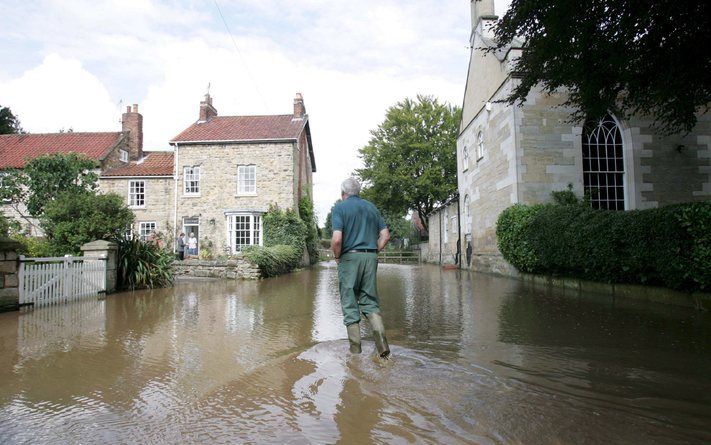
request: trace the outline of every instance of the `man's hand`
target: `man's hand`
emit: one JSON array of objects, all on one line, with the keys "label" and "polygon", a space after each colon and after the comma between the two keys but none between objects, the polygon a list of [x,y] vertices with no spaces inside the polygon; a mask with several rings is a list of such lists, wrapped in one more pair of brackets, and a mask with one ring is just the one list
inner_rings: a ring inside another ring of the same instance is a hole
[{"label": "man's hand", "polygon": [[388,228],[387,227],[383,229],[382,229],[379,234],[379,238],[377,242],[377,246],[378,252],[382,251],[384,248],[388,243],[390,239],[390,233]]},{"label": "man's hand", "polygon": [[337,263],[340,263],[340,259],[342,246],[342,242],[343,238],[342,231],[334,231],[331,242],[331,250],[333,251],[334,257]]}]

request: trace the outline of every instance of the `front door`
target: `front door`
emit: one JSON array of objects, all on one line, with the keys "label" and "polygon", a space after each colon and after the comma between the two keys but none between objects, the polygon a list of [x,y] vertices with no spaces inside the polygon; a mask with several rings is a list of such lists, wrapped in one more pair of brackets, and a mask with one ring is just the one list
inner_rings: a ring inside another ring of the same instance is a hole
[{"label": "front door", "polygon": [[200,236],[199,233],[199,218],[183,218],[183,231],[186,236],[185,241],[187,248],[189,244],[190,235],[192,232],[197,240],[197,250],[194,252],[185,252],[191,255],[198,255],[199,251]]}]

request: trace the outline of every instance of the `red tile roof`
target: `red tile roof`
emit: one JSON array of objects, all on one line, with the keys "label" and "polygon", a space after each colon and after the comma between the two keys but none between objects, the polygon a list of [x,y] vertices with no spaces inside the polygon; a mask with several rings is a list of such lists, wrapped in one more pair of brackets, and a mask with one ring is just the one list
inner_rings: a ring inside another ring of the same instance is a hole
[{"label": "red tile roof", "polygon": [[111,148],[117,143],[123,134],[119,132],[101,132],[85,133],[74,132],[70,133],[25,134],[15,135],[0,135],[0,169],[13,168],[22,168],[27,161],[45,154],[74,152],[84,154],[90,158],[98,161],[103,159]]},{"label": "red tile roof", "polygon": [[174,138],[171,142],[233,141],[251,141],[285,139],[298,139],[307,121],[306,119],[293,119],[293,115],[264,115],[262,116],[216,116],[206,122],[198,122],[193,124]]},{"label": "red tile roof", "polygon": [[137,162],[133,162],[105,171],[101,175],[102,178],[106,177],[139,176],[173,176],[174,166],[173,161],[174,157],[173,152],[144,152],[144,158]]}]

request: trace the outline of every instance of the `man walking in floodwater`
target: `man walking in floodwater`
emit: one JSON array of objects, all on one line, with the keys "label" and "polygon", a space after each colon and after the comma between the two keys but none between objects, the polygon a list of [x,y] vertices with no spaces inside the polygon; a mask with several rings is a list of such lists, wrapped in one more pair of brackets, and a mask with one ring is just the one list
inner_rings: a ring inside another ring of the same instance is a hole
[{"label": "man walking in floodwater", "polygon": [[377,272],[378,262],[377,253],[384,248],[390,238],[390,233],[380,213],[372,203],[359,197],[360,184],[355,178],[347,178],[341,185],[341,202],[335,205],[332,211],[332,222],[333,234],[331,245],[338,267],[340,299],[349,341],[351,353],[361,353],[360,324],[361,312],[367,317],[371,325],[377,349],[380,357],[387,358],[390,352],[380,311],[377,289]]}]

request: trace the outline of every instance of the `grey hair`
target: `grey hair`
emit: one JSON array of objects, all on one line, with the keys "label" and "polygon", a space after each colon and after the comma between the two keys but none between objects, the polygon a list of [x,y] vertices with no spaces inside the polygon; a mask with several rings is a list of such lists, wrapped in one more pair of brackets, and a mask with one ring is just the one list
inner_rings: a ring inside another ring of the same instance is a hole
[{"label": "grey hair", "polygon": [[341,192],[346,195],[350,196],[359,195],[361,188],[360,184],[355,178],[351,177],[342,182],[341,187]]}]

